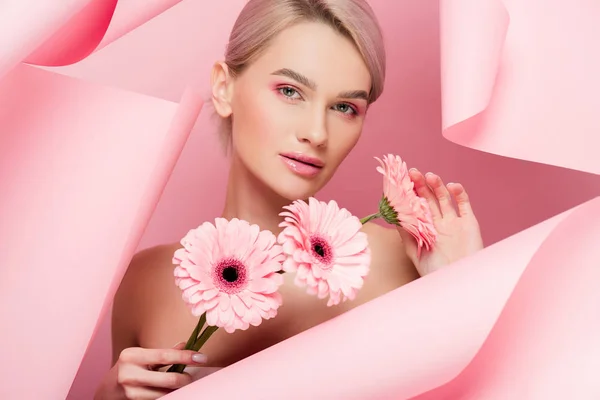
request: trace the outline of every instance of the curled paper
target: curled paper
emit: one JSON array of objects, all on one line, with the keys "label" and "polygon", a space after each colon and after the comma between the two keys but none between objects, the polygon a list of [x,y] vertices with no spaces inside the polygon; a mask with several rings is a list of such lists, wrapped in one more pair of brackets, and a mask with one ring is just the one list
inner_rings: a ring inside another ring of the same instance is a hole
[{"label": "curled paper", "polygon": [[600,239],[600,198],[596,198],[576,209],[552,231],[528,264],[492,330],[481,348],[465,369],[449,383],[422,396],[417,396],[413,400],[463,399],[600,399],[600,386],[597,375],[600,365],[600,293],[597,287],[600,276],[599,262],[600,256],[597,244]]},{"label": "curled paper", "polygon": [[[87,82],[24,64],[24,62],[47,66],[76,62],[179,1],[130,2],[116,10],[117,1],[73,0],[64,2],[10,2],[0,5],[0,30],[5,31],[0,42],[0,257],[0,317],[6,325],[0,334],[0,351],[5,358],[0,372],[6,378],[0,388],[1,398],[66,398],[85,352],[132,256],[203,105],[203,101],[194,89],[180,90],[176,101],[168,101]],[[35,385],[30,385],[32,360],[39,365],[53,366],[35,378]]]},{"label": "curled paper", "polygon": [[455,143],[485,152],[600,174],[600,159],[597,155],[600,120],[597,115],[600,105],[598,72],[600,68],[600,47],[594,44],[595,38],[600,36],[600,2],[584,0],[571,1],[557,0],[442,0],[440,4],[442,111],[444,136]]},{"label": "curled paper", "polygon": [[455,1],[440,1],[440,40],[442,95],[442,124],[445,129],[484,111],[487,107],[492,96],[509,23],[509,16],[503,4],[499,1],[455,0]]},{"label": "curled paper", "polygon": [[[178,104],[137,94],[91,84],[21,64],[0,81],[0,243],[0,315],[3,325],[0,335],[0,353],[4,356],[0,374],[6,378],[0,386],[0,398],[18,399],[66,398],[89,341],[126,268],[202,106],[202,100],[192,91],[186,92]],[[35,375],[35,385],[30,384],[32,363],[45,366],[44,373]]]},{"label": "curled paper", "polygon": [[[172,101],[178,101],[184,89],[190,86],[195,88],[202,93],[205,99],[210,98],[209,77],[214,61],[222,57],[229,31],[246,0],[228,0],[224,2],[212,2],[182,1],[153,18],[128,31],[133,23],[137,24],[147,12],[153,9],[145,4],[167,5],[174,2],[158,1],[129,0],[118,2],[113,17],[103,40],[91,55],[74,64],[59,67],[45,68],[55,72],[93,82],[121,88]],[[124,32],[128,33],[120,36]]]},{"label": "curled paper", "polygon": [[59,2],[52,0],[41,1],[31,0],[9,0],[0,3],[0,79],[9,71],[28,56],[56,31],[59,27],[63,26],[75,15],[87,6],[90,0],[71,0]]},{"label": "curled paper", "polygon": [[[195,90],[183,91],[195,76],[207,76],[209,54],[221,55],[222,43],[212,38],[228,33],[236,13],[224,11],[226,6],[237,11],[245,1],[185,2],[178,11],[179,0],[77,0],[53,1],[11,0],[0,5],[0,258],[0,352],[3,356],[1,398],[65,398],[98,322],[105,312],[203,104]],[[211,375],[166,397],[170,399],[195,399],[214,395],[222,399],[310,399],[314,398],[355,399],[509,399],[595,398],[599,391],[590,371],[597,371],[598,301],[591,287],[598,280],[591,261],[600,259],[593,243],[598,242],[598,199],[594,199],[347,313]],[[597,48],[585,44],[600,34],[598,2],[547,0],[443,0],[440,4],[443,135],[451,141],[477,150],[599,174],[600,164],[593,141],[600,126],[597,118],[600,63]],[[164,38],[184,17],[193,30],[178,33],[182,44],[148,59],[131,61],[127,40],[140,47],[169,41]],[[66,77],[22,62],[44,67],[71,65],[56,69]],[[31,360],[45,369],[31,377]],[[219,19],[207,33],[202,24]],[[390,2],[371,0],[382,9]]]},{"label": "curled paper", "polygon": [[46,66],[58,66],[76,63],[176,4],[182,0],[123,1],[113,0],[18,0],[10,0],[0,5],[0,78],[20,62]]}]

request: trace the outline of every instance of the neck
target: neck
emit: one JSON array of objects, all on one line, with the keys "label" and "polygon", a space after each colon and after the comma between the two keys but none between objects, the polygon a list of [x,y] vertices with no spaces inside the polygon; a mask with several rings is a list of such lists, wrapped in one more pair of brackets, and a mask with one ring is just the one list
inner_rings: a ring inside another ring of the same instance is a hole
[{"label": "neck", "polygon": [[262,182],[257,179],[241,162],[234,153],[232,156],[232,161],[228,180],[225,204],[222,217],[228,219],[236,218],[244,220],[252,224],[257,224],[263,230],[269,230],[276,235],[281,231],[279,224],[283,219],[278,214],[284,211],[282,207],[292,202],[276,194]]}]

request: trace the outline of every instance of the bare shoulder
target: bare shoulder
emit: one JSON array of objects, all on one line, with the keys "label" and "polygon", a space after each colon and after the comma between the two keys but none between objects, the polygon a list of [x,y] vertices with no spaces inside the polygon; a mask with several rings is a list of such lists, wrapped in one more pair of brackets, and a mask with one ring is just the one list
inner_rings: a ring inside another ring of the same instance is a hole
[{"label": "bare shoulder", "polygon": [[[413,263],[407,256],[400,236],[396,229],[391,227],[386,227],[370,222],[364,225],[363,230],[368,236],[369,245],[371,249],[372,259],[368,282],[368,291],[374,295],[378,296],[397,288],[418,278],[419,275]],[[364,288],[367,289],[367,283]]]},{"label": "bare shoulder", "polygon": [[114,297],[112,313],[113,358],[117,356],[123,348],[139,345],[138,332],[148,315],[156,310],[155,306],[159,304],[167,293],[176,290],[174,283],[172,257],[176,249],[181,246],[177,243],[154,246],[140,251],[133,256]]},{"label": "bare shoulder", "polygon": [[[172,258],[175,251],[180,245],[177,243],[159,245],[145,249],[135,254],[132,259],[120,285],[116,297],[125,298],[128,300],[134,300],[133,297],[138,298],[140,293],[147,292],[151,292],[165,285],[164,275],[170,275],[172,278],[173,269]],[[166,282],[173,284],[173,278]]]}]

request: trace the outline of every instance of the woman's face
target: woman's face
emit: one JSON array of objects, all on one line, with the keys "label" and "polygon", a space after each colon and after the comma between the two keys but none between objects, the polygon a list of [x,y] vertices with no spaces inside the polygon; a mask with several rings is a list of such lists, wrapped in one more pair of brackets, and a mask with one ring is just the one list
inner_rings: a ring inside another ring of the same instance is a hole
[{"label": "woman's face", "polygon": [[285,30],[273,40],[263,54],[233,81],[223,70],[220,74],[228,83],[225,91],[226,106],[214,104],[222,116],[233,115],[232,145],[233,157],[255,177],[279,195],[289,200],[304,199],[315,194],[328,182],[340,164],[356,144],[360,136],[367,107],[367,98],[371,85],[370,74],[360,54],[350,41],[322,23],[302,23]]}]

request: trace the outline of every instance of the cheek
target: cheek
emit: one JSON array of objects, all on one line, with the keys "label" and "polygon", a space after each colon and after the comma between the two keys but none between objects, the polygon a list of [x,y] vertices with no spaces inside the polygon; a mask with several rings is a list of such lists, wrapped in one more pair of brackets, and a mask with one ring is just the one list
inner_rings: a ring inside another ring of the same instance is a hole
[{"label": "cheek", "polygon": [[284,127],[285,119],[281,112],[277,110],[278,105],[268,93],[260,93],[260,96],[239,96],[238,101],[235,103],[240,105],[234,108],[235,130],[234,140],[243,142],[244,146],[248,146],[254,148],[259,147],[263,148],[267,147],[274,147]]},{"label": "cheek", "polygon": [[362,123],[349,123],[345,121],[337,121],[331,125],[329,150],[331,157],[335,159],[337,163],[340,163],[356,145],[361,135],[362,127]]}]

